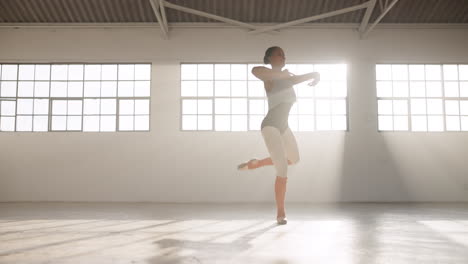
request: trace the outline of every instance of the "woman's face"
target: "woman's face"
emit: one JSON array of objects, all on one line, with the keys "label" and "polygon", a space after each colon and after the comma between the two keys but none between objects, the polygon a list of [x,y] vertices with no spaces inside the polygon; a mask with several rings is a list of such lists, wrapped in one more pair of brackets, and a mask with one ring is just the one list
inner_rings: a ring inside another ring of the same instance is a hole
[{"label": "woman's face", "polygon": [[273,52],[269,59],[270,59],[270,64],[273,66],[279,67],[281,68],[285,66],[285,56],[283,50],[280,48],[276,48]]}]

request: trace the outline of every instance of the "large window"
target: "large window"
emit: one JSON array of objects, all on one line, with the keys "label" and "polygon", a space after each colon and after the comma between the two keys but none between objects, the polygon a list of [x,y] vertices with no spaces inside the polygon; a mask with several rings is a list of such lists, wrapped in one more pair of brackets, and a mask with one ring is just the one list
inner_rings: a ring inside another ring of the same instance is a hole
[{"label": "large window", "polygon": [[128,131],[149,131],[149,115],[151,68],[151,64],[1,64],[0,69],[0,131]]},{"label": "large window", "polygon": [[[261,122],[268,110],[268,105],[263,82],[251,74],[251,69],[256,66],[265,66],[258,64],[205,64],[183,63],[181,67],[181,130],[241,131],[260,130]],[[305,82],[294,86],[297,98],[297,102],[292,107],[289,118],[289,125],[293,131],[316,131],[347,130],[347,68],[345,64],[288,64],[284,67],[294,74],[301,74],[316,71],[321,73],[321,82],[315,87],[311,87]]]},{"label": "large window", "polygon": [[377,64],[376,69],[376,80],[378,111],[378,131],[468,131],[468,65],[448,64]]}]

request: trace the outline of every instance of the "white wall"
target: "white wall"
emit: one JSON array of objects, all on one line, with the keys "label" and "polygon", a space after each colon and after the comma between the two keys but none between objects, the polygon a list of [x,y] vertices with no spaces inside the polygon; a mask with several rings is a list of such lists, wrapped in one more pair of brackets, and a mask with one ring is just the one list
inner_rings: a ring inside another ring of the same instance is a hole
[{"label": "white wall", "polygon": [[161,39],[158,29],[141,28],[137,29],[0,29],[0,62],[153,62],[151,132],[125,133],[0,133],[0,201],[155,201],[190,202],[273,201],[274,168],[270,167],[241,173],[236,170],[237,164],[252,157],[266,157],[267,151],[259,131],[239,132],[186,132],[179,129],[180,109],[179,62],[260,62],[267,46],[280,45],[285,51],[288,62],[347,62],[349,71],[349,108],[350,132],[295,132],[301,155],[301,162],[289,170],[287,201],[468,201],[468,167],[465,161],[468,154],[468,133],[458,132],[443,133],[377,132],[377,115],[374,64],[384,62],[445,63],[449,62],[468,63],[468,31],[464,29],[375,29],[366,40],[360,40],[356,32],[350,29],[290,29],[276,35],[266,34],[251,36],[239,29],[173,29],[169,40]]}]

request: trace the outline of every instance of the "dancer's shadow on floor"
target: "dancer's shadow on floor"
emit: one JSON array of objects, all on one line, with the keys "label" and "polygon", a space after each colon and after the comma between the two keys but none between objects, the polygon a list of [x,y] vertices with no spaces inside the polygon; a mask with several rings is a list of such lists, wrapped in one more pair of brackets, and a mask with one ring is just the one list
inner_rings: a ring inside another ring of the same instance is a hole
[{"label": "dancer's shadow on floor", "polygon": [[[252,246],[249,242],[275,227],[280,227],[275,223],[268,226],[245,234],[228,243],[216,242],[211,242],[211,241],[227,235],[230,235],[240,231],[240,230],[224,233],[222,235],[202,241],[196,241],[176,239],[166,238],[153,242],[153,244],[157,244],[159,249],[164,249],[173,248],[174,250],[168,252],[163,255],[154,257],[147,260],[147,263],[156,264],[191,264],[214,263],[222,263],[227,262],[234,257],[251,248]],[[288,264],[288,262],[282,260],[271,264]],[[187,249],[189,253],[185,252]]]}]

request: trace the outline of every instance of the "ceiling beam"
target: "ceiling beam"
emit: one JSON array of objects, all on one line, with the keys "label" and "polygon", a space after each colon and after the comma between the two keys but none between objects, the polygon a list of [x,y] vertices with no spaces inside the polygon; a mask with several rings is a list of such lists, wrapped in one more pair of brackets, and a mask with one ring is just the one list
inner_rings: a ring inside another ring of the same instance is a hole
[{"label": "ceiling beam", "polygon": [[376,1],[378,0],[370,0],[362,21],[360,25],[359,30],[360,33],[364,31],[367,27],[369,20],[373,11],[375,7]]},{"label": "ceiling beam", "polygon": [[166,31],[167,32],[169,32],[168,26],[168,22],[167,19],[164,5],[164,1],[163,0],[159,0],[159,4],[160,10],[162,16],[162,20],[164,24]]},{"label": "ceiling beam", "polygon": [[322,14],[304,18],[284,23],[273,26],[268,27],[264,27],[256,30],[250,31],[249,34],[256,34],[269,31],[296,25],[313,21],[342,14],[366,8],[368,7],[369,2],[365,2],[365,3],[358,5],[338,10]]},{"label": "ceiling beam", "polygon": [[369,26],[367,30],[361,34],[361,38],[366,38],[367,36],[370,32],[381,20],[390,10],[398,1],[399,0],[392,0],[394,1],[390,3],[382,13],[371,26]]},{"label": "ceiling beam", "polygon": [[156,17],[163,33],[163,37],[166,39],[168,39],[168,33],[167,31],[164,23],[159,12],[158,7],[159,3],[154,1],[157,1],[155,0],[148,0],[150,3],[152,7],[154,13]]},{"label": "ceiling beam", "polygon": [[163,3],[165,7],[192,14],[212,19],[224,22],[230,24],[250,29],[257,29],[260,27],[246,23],[231,19],[219,16],[205,12],[173,4],[163,0],[160,1],[163,2]]}]

